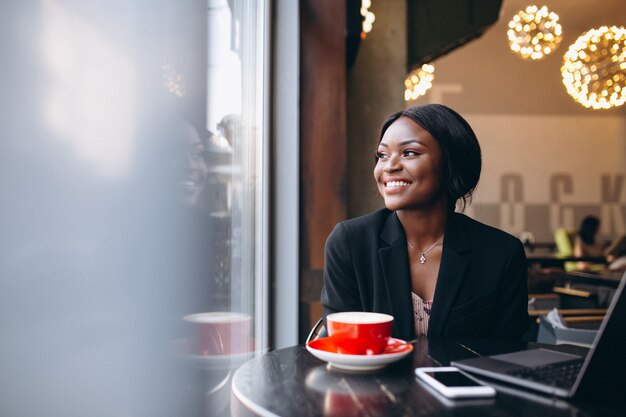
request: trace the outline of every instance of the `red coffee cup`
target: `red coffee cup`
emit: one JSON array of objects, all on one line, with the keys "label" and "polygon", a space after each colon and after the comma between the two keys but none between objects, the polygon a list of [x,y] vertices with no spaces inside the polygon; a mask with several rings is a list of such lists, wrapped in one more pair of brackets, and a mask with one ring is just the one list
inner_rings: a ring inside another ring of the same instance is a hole
[{"label": "red coffee cup", "polygon": [[328,333],[335,345],[338,353],[348,354],[365,355],[379,354],[383,352],[387,346],[391,332],[394,318],[390,315],[380,313],[364,312],[341,312],[330,314],[326,318],[326,325]]},{"label": "red coffee cup", "polygon": [[197,355],[230,355],[246,353],[250,351],[251,347],[250,339],[251,319],[250,315],[233,312],[207,312],[188,315],[183,318],[189,325],[190,353]]}]

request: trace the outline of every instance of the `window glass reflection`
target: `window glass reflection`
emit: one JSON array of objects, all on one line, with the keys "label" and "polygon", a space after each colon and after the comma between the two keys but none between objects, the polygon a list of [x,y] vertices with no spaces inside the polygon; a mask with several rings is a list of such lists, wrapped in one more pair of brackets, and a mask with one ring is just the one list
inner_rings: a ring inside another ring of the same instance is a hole
[{"label": "window glass reflection", "polygon": [[0,101],[0,200],[3,206],[0,221],[0,415],[190,416],[228,415],[232,371],[262,348],[256,312],[265,301],[258,293],[264,251],[260,225],[266,215],[261,204],[263,189],[263,112],[265,3],[236,0],[116,0],[100,2],[77,0],[43,0],[36,2],[5,1],[0,4],[0,38],[4,64],[0,69],[0,85],[4,93]]}]

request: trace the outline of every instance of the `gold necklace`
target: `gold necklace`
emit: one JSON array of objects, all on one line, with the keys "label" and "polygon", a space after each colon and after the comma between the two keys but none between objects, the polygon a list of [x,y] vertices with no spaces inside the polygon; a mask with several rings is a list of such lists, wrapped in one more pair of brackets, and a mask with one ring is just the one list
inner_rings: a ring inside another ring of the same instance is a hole
[{"label": "gold necklace", "polygon": [[[441,241],[444,236],[443,234],[434,244],[424,251],[421,251],[421,255],[419,259],[420,263],[423,264],[426,262],[426,254],[430,251]],[[406,240],[408,245],[415,250],[417,250],[410,242],[408,239]]]}]

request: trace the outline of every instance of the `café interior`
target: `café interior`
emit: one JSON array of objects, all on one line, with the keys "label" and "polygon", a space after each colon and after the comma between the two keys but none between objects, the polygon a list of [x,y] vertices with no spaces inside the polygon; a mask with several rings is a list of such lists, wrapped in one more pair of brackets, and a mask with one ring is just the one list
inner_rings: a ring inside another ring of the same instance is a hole
[{"label": "caf\u00e9 interior", "polygon": [[[623,416],[621,364],[602,380],[597,363],[622,362],[614,322],[620,318],[626,245],[626,3],[622,0],[483,0],[215,0],[92,2],[70,0],[10,1],[0,4],[3,61],[2,76],[0,263],[0,416],[231,416],[552,415]],[[467,119],[481,144],[483,173],[465,215],[517,237],[524,246],[528,273],[528,330],[514,346],[500,342],[414,339],[350,363],[342,353],[317,352],[315,342],[328,339],[320,297],[324,281],[325,243],[335,224],[385,207],[372,175],[381,123],[395,111],[431,103],[444,104]],[[452,361],[550,345],[587,359],[574,390],[562,396],[487,380],[497,393],[494,398],[451,400],[419,384],[413,371],[417,367],[448,366]],[[595,238],[603,252],[586,255],[576,248],[580,226],[588,216],[598,220]]]}]

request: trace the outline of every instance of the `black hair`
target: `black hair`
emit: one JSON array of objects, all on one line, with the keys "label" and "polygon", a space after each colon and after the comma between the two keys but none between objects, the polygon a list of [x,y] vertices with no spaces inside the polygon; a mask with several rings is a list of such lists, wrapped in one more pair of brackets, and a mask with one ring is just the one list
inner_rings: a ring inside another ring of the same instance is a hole
[{"label": "black hair", "polygon": [[378,142],[379,144],[387,129],[397,120],[403,117],[408,118],[430,133],[439,144],[442,152],[442,183],[448,197],[448,211],[454,211],[458,200],[461,200],[461,211],[471,202],[472,195],[478,183],[481,171],[481,149],[475,134],[466,120],[455,111],[441,104],[427,104],[412,107],[395,113],[388,117],[382,125]]},{"label": "black hair", "polygon": [[583,218],[578,233],[582,241],[586,244],[590,245],[595,243],[595,236],[599,228],[600,222],[599,218],[595,216],[590,215]]}]

